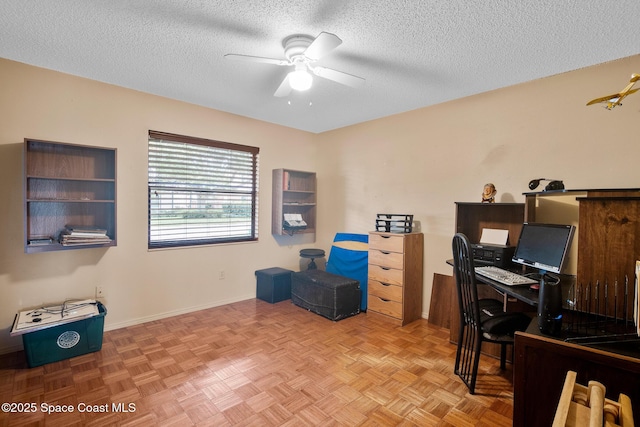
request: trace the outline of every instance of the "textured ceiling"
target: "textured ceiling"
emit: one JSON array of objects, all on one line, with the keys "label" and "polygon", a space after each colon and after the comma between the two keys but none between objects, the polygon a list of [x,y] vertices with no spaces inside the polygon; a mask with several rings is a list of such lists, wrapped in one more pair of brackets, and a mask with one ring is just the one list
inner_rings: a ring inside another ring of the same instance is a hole
[{"label": "textured ceiling", "polygon": [[[636,0],[214,0],[4,0],[0,2],[0,57],[38,66],[312,132],[320,132],[638,54],[638,24],[640,17],[640,1]],[[317,64],[363,77],[367,83],[361,88],[355,89],[316,77],[311,90],[295,93],[285,99],[272,96],[289,69],[283,67],[223,59],[227,52],[283,59],[282,39],[291,34],[306,34],[314,37],[323,31],[337,34],[344,42]]]}]

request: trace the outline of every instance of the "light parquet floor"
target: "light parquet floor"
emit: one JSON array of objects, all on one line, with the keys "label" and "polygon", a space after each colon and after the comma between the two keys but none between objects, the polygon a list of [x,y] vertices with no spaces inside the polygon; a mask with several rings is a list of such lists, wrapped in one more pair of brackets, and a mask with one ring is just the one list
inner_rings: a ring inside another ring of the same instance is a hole
[{"label": "light parquet floor", "polygon": [[[273,304],[254,299],[111,331],[105,332],[101,351],[29,369],[21,352],[0,357],[0,402],[31,403],[34,413],[0,413],[0,425],[5,426],[408,426],[511,426],[513,405],[511,366],[501,373],[497,360],[482,355],[476,393],[473,397],[453,371],[455,346],[449,343],[449,331],[422,320],[400,327],[364,314],[334,322],[295,306],[289,300]],[[70,405],[74,412],[45,414],[42,409],[55,409],[54,405]]]}]

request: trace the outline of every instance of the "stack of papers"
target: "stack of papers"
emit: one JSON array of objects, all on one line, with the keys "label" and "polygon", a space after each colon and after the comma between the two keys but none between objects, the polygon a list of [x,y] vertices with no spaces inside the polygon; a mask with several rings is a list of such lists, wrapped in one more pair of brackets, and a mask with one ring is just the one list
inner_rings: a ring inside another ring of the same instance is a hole
[{"label": "stack of papers", "polygon": [[107,236],[107,230],[93,227],[67,225],[60,235],[60,243],[65,246],[81,245],[100,244],[111,243],[112,240]]}]

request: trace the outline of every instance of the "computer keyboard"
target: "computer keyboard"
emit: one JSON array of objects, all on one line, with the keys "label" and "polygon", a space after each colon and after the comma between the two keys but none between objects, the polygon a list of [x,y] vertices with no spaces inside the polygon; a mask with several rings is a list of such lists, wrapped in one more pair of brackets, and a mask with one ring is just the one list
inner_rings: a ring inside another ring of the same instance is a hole
[{"label": "computer keyboard", "polygon": [[538,281],[503,269],[495,266],[479,266],[475,268],[476,274],[493,280],[508,286],[523,285],[529,285],[538,283]]}]

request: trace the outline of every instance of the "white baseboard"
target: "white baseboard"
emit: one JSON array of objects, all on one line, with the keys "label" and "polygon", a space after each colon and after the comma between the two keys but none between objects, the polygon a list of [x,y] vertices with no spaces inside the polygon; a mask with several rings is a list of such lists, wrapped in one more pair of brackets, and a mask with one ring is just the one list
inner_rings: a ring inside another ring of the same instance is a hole
[{"label": "white baseboard", "polygon": [[109,331],[119,329],[130,326],[133,326],[153,321],[180,315],[225,305],[246,300],[255,298],[255,295],[251,295],[232,299],[217,301],[213,303],[206,304],[165,312],[143,317],[132,319],[125,321],[106,325],[104,330]]},{"label": "white baseboard", "polygon": [[[255,298],[255,295],[248,295],[246,296],[224,300],[217,301],[213,303],[206,304],[175,310],[165,312],[143,317],[136,318],[121,322],[105,325],[104,331],[109,331],[131,326],[184,314],[216,307]],[[17,352],[23,350],[23,346],[20,344],[3,347],[0,347],[0,355]]]},{"label": "white baseboard", "polygon": [[23,346],[21,345],[11,345],[13,346],[0,347],[0,355],[2,355],[17,352],[23,350]]}]

